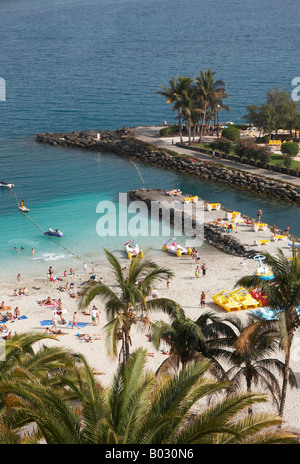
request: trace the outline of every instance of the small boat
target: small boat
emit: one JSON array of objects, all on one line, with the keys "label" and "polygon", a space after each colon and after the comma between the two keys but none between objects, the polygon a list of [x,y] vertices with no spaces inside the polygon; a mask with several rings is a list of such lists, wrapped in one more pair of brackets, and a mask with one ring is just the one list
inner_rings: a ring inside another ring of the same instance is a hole
[{"label": "small boat", "polygon": [[54,229],[49,228],[47,232],[44,233],[46,234],[44,235],[49,236],[64,237],[63,231],[62,233],[61,231],[57,229],[53,230]]},{"label": "small boat", "polygon": [[130,241],[124,244],[125,250],[129,259],[132,259],[130,258],[134,257],[138,256],[142,258],[143,257],[143,253],[141,249],[140,251],[139,245],[133,240],[130,240]]},{"label": "small boat", "polygon": [[26,207],[24,206],[19,206],[19,208],[18,209],[22,212],[28,212],[31,210]]},{"label": "small boat", "polygon": [[10,189],[15,187],[15,185],[11,183],[3,181],[0,181],[0,187],[5,187]]},{"label": "small boat", "polygon": [[[191,248],[188,247],[188,248],[183,247],[175,242],[176,238],[177,237],[172,237],[174,238],[171,238],[163,244],[163,250],[175,254],[179,257],[183,254],[189,254],[189,256],[192,252]],[[168,243],[171,241],[174,241],[169,245]]]}]

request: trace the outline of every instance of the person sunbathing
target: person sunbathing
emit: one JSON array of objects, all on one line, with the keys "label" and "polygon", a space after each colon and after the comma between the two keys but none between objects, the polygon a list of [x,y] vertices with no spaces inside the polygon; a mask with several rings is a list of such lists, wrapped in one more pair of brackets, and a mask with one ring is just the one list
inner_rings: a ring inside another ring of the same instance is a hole
[{"label": "person sunbathing", "polygon": [[55,335],[67,335],[68,333],[63,332],[59,329],[50,329],[50,333],[54,334]]},{"label": "person sunbathing", "polygon": [[82,292],[77,292],[69,295],[71,296],[69,297],[74,298],[80,298],[82,296]]}]

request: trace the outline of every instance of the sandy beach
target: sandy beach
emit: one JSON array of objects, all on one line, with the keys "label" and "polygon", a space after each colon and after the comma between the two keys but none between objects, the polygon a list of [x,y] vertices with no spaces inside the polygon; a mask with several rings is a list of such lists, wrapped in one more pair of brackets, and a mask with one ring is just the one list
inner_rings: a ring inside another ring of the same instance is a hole
[{"label": "sandy beach", "polygon": [[[74,268],[75,274],[71,276],[61,277],[62,281],[52,282],[46,278],[39,278],[26,280],[25,276],[19,281],[1,284],[1,294],[0,299],[13,311],[18,306],[20,310],[20,315],[27,318],[5,323],[11,334],[29,331],[44,332],[51,324],[42,325],[41,321],[52,321],[52,307],[43,306],[40,302],[49,296],[53,299],[61,299],[66,311],[64,315],[67,325],[62,325],[58,317],[57,327],[66,334],[57,336],[57,342],[65,347],[84,354],[89,363],[99,375],[99,379],[103,385],[109,385],[117,368],[118,361],[109,355],[106,348],[104,327],[107,322],[103,306],[100,301],[95,300],[94,304],[100,309],[100,322],[98,326],[93,326],[91,316],[83,314],[79,309],[80,298],[72,298],[71,295],[84,288],[83,282],[87,281],[91,275],[90,268],[85,273],[82,267]],[[188,317],[195,320],[202,311],[212,311],[222,317],[231,319],[232,317],[247,318],[251,310],[245,310],[229,313],[216,305],[212,300],[211,296],[225,289],[233,290],[236,282],[241,276],[251,274],[257,268],[257,264],[254,260],[235,257],[221,253],[213,248],[205,247],[204,255],[199,247],[200,263],[206,262],[207,271],[205,276],[195,277],[196,264],[192,257],[186,255],[179,258],[163,252],[157,253],[153,257],[158,264],[166,267],[174,272],[174,277],[171,281],[169,290],[164,281],[156,289],[158,296],[172,298],[181,305]],[[145,348],[149,354],[147,364],[150,369],[156,370],[165,359],[166,355],[156,351],[147,337],[147,327],[143,323],[133,326],[131,337],[133,350],[141,346]],[[287,400],[284,417],[285,423],[290,426],[298,427],[300,422],[300,391],[299,387],[288,391]],[[105,284],[111,286],[115,285],[114,277],[108,265],[101,264],[93,266],[97,279],[102,278]],[[292,368],[300,381],[300,335],[298,330],[295,337],[291,363]],[[77,332],[86,334],[99,335],[101,339],[87,343],[79,339]],[[75,311],[77,311],[78,321],[87,324],[79,329],[69,327],[67,323],[71,322]],[[167,316],[160,312],[152,312],[150,316],[151,321],[162,320],[167,320]],[[28,296],[14,296],[14,291],[26,287],[28,291]],[[200,308],[200,295],[203,290],[206,294],[206,309]],[[67,282],[75,284],[69,291],[60,291],[59,287],[64,286]],[[262,409],[276,413],[275,406],[265,405]],[[125,257],[120,259],[122,266],[128,266],[130,261]],[[46,343],[56,344],[55,340]],[[45,268],[46,275],[49,268]]]}]

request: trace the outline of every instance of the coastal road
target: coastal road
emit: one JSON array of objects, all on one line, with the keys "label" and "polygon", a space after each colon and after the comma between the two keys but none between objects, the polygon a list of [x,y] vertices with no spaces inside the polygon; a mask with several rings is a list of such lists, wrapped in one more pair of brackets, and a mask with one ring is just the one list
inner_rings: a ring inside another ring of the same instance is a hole
[{"label": "coastal road", "polygon": [[[212,160],[211,156],[188,149],[182,148],[175,145],[179,141],[179,137],[159,137],[159,132],[162,126],[151,126],[147,127],[136,127],[135,134],[136,138],[162,148],[167,148],[182,154],[187,154],[191,156],[205,161]],[[228,160],[215,159],[217,163],[234,169],[238,169],[242,171],[248,172],[254,175],[258,175],[288,183],[300,187],[300,178],[299,178],[281,173],[259,168]]]}]

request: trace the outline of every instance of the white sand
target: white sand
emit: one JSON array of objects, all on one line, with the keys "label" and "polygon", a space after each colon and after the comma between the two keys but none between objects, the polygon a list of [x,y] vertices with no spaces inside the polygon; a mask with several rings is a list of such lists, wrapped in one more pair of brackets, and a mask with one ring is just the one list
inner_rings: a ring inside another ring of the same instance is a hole
[{"label": "white sand", "polygon": [[[99,300],[94,302],[101,311],[99,326],[92,326],[91,316],[83,315],[78,309],[80,300],[71,298],[68,292],[58,292],[58,287],[68,281],[75,283],[75,291],[84,288],[79,284],[90,277],[90,273],[82,273],[82,266],[75,276],[63,278],[63,282],[53,283],[45,279],[33,279],[27,282],[24,277],[20,282],[1,283],[0,300],[13,309],[18,306],[27,319],[6,323],[9,330],[19,333],[32,330],[42,332],[46,329],[40,325],[41,320],[51,320],[52,314],[51,309],[37,303],[49,296],[61,299],[68,312],[65,316],[67,322],[72,321],[73,312],[78,310],[78,321],[87,323],[87,327],[80,329],[80,333],[101,334],[101,340],[95,340],[91,343],[81,342],[76,335],[78,331],[76,328],[72,329],[58,323],[58,327],[67,334],[58,337],[58,343],[77,352],[83,353],[91,366],[98,372],[104,374],[99,377],[104,386],[110,383],[117,367],[117,360],[110,357],[107,352],[103,327],[107,321],[102,305]],[[201,312],[199,301],[202,289],[206,294],[206,310],[213,311],[217,314],[228,318],[238,316],[245,319],[250,314],[250,310],[228,313],[215,305],[212,301],[211,296],[225,289],[232,290],[238,278],[252,273],[258,267],[255,261],[225,255],[213,249],[211,254],[206,251],[206,257],[201,256],[200,265],[205,260],[207,267],[207,273],[205,277],[196,278],[194,273],[196,265],[193,259],[189,256],[178,257],[161,252],[155,255],[155,261],[173,271],[175,275],[171,282],[169,291],[164,282],[157,287],[158,297],[169,297],[181,304],[187,316],[195,320]],[[132,330],[132,350],[141,346],[154,355],[148,357],[148,367],[155,371],[164,360],[166,356],[156,351],[146,337],[145,324],[136,324]],[[284,418],[289,426],[298,427],[300,422],[300,390],[296,388],[288,392]],[[295,339],[291,365],[300,380],[300,338],[298,332]],[[105,284],[114,285],[114,278],[110,269],[102,265],[94,268],[97,278],[103,277]],[[23,297],[13,297],[13,291],[20,288],[27,287],[29,291],[29,296]],[[164,319],[168,317],[157,311],[151,314],[151,321]],[[275,406],[265,408],[266,411],[276,413]],[[125,257],[121,261],[123,266],[128,266],[129,262]],[[138,330],[143,325],[144,331]],[[50,342],[50,344],[56,344],[55,340]]]}]

